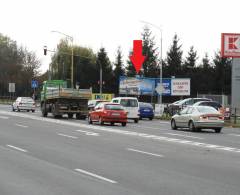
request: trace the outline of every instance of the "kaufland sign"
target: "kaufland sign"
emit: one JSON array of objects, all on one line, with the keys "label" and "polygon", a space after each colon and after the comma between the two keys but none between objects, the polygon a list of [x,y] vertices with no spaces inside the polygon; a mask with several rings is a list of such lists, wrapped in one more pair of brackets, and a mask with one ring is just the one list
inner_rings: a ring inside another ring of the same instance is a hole
[{"label": "kaufland sign", "polygon": [[223,57],[227,57],[240,58],[240,34],[230,33],[222,33],[221,42],[221,56]]}]

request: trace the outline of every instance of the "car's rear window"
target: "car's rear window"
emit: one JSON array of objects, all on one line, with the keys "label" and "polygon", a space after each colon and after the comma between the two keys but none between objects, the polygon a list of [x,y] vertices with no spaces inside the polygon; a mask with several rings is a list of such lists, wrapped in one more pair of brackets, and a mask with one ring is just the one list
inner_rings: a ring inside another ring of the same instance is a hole
[{"label": "car's rear window", "polygon": [[211,107],[207,106],[203,106],[201,107],[197,107],[197,110],[201,113],[207,114],[208,113],[212,114],[216,114],[219,112],[217,110]]},{"label": "car's rear window", "polygon": [[105,109],[108,110],[123,110],[123,107],[121,105],[107,104],[106,106],[105,104]]},{"label": "car's rear window", "polygon": [[21,100],[22,102],[33,103],[35,101],[31,98],[22,98]]},{"label": "car's rear window", "polygon": [[122,106],[127,107],[138,107],[138,103],[136,99],[122,99],[120,103]]}]

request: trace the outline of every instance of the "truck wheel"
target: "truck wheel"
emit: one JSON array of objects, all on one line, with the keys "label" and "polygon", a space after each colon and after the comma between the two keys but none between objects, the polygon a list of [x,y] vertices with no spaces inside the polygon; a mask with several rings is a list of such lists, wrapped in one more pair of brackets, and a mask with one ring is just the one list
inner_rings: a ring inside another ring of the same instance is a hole
[{"label": "truck wheel", "polygon": [[42,116],[45,117],[47,117],[48,113],[46,110],[46,105],[47,104],[43,103],[41,105]]},{"label": "truck wheel", "polygon": [[68,118],[71,119],[73,118],[73,114],[72,113],[68,113]]},{"label": "truck wheel", "polygon": [[85,120],[86,118],[86,116],[84,115],[82,115],[78,113],[76,115],[76,119],[81,120],[79,119]]}]

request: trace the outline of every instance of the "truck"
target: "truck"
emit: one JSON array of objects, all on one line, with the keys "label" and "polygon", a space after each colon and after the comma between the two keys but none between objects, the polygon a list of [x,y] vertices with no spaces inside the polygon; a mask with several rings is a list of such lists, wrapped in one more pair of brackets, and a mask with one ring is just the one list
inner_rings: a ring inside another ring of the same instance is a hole
[{"label": "truck", "polygon": [[47,118],[48,114],[48,113],[52,113],[52,115],[56,118],[61,118],[63,114],[67,114],[69,118],[73,118],[74,114],[76,117],[76,119],[85,119],[88,115],[88,100],[91,99],[91,93],[92,95],[91,89],[81,89],[67,88],[67,82],[63,80],[48,80],[43,82],[43,84],[41,94],[41,104],[40,102],[41,108],[42,116]]}]

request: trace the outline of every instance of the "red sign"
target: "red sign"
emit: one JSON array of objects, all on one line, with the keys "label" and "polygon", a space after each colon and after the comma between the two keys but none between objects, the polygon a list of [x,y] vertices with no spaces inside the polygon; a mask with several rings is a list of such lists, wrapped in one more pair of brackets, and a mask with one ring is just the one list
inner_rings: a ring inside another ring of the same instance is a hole
[{"label": "red sign", "polygon": [[227,57],[240,58],[240,34],[232,33],[222,33],[221,40],[221,56],[223,57]]}]

